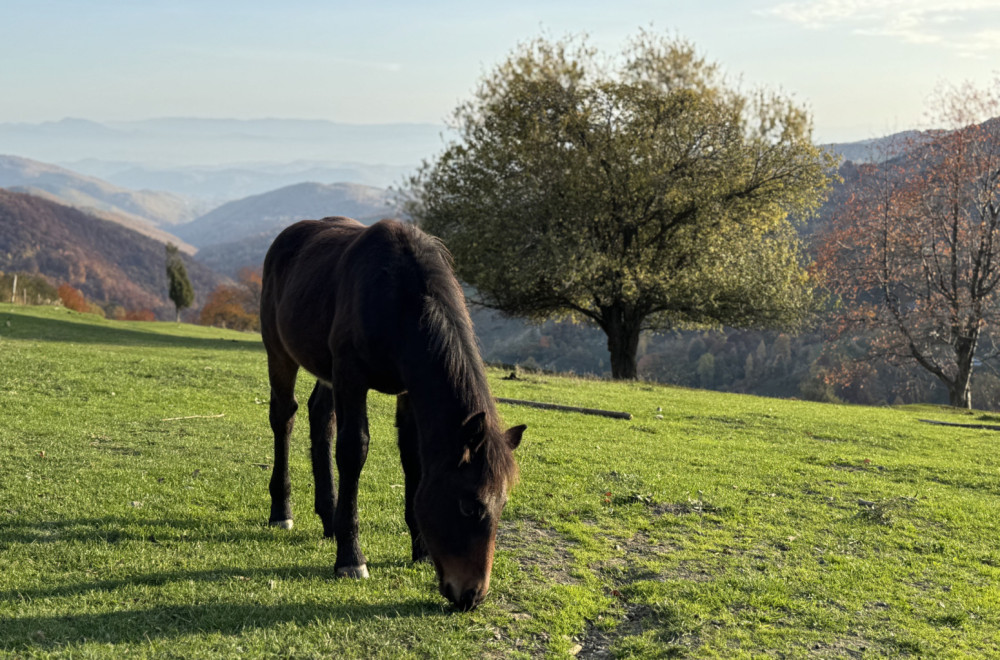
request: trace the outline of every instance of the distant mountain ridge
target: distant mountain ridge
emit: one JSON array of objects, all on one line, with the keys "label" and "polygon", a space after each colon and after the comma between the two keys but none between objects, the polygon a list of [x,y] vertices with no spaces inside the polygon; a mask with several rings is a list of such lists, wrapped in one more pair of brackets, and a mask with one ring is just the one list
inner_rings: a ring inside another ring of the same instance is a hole
[{"label": "distant mountain ridge", "polygon": [[[163,244],[116,223],[98,218],[68,206],[27,194],[0,190],[0,270],[11,272],[19,271],[43,275],[55,285],[66,282],[81,290],[87,297],[99,303],[116,303],[128,309],[151,309],[162,318],[171,318],[172,305],[167,298],[167,281],[165,269],[165,250]],[[214,287],[225,279],[186,255],[184,259],[196,296],[196,305],[201,305]]]},{"label": "distant mountain ridge", "polygon": [[400,211],[393,205],[394,194],[384,189],[348,183],[323,184],[317,183],[302,183],[227,203],[188,224],[172,228],[177,235],[199,248],[198,259],[218,272],[233,276],[244,265],[255,269],[262,264],[264,255],[274,237],[290,224],[303,219],[317,219],[334,215],[348,216],[368,224],[383,218],[398,216]]},{"label": "distant mountain ridge", "polygon": [[408,175],[414,171],[415,167],[327,161],[252,162],[229,166],[156,166],[124,161],[104,161],[91,158],[84,160],[60,163],[64,167],[103,179],[125,188],[162,190],[209,202],[221,203],[271,191],[294,184],[310,181],[347,182],[383,188],[402,183]]},{"label": "distant mountain ridge", "polygon": [[22,154],[43,161],[68,162],[90,159],[139,163],[159,166],[212,166],[250,162],[289,162],[303,160],[400,166],[417,164],[443,149],[442,135],[449,131],[445,125],[409,123],[383,124],[347,124],[323,120],[164,118],[130,121],[100,122],[83,119],[68,118],[55,122],[31,123],[0,123],[0,144],[4,151]]},{"label": "distant mountain ridge", "polygon": [[275,235],[282,229],[297,220],[323,217],[333,215],[344,215],[360,219],[376,219],[393,215],[395,211],[391,204],[392,194],[384,189],[348,183],[325,184],[308,182],[293,185],[227,203],[186,224],[174,227],[173,232],[181,238],[200,248],[209,245],[227,242],[264,233]]},{"label": "distant mountain ridge", "polygon": [[147,190],[132,190],[113,185],[98,178],[85,175],[55,165],[17,156],[0,155],[0,187],[38,195],[103,217],[145,234],[162,242],[174,239],[160,228],[189,221],[203,211],[203,207],[170,193]]}]

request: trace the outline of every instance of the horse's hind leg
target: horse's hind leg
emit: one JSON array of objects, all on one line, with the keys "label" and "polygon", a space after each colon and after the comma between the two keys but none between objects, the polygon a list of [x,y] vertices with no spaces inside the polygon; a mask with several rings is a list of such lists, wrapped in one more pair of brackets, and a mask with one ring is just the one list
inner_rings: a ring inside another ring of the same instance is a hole
[{"label": "horse's hind leg", "polygon": [[270,525],[290,529],[293,525],[290,499],[289,452],[290,438],[294,423],[294,416],[298,406],[294,393],[298,365],[288,356],[283,353],[268,351],[268,368],[271,391],[269,417],[274,437],[274,462],[269,488],[271,499]]},{"label": "horse's hind leg", "polygon": [[411,539],[412,561],[418,561],[426,557],[428,553],[423,543],[414,513],[414,498],[420,481],[421,471],[418,442],[418,432],[416,422],[410,405],[408,393],[397,396],[396,422],[399,447],[405,482],[405,520],[410,532]]},{"label": "horse's hind leg", "polygon": [[336,573],[338,577],[368,578],[365,555],[361,551],[358,537],[359,527],[357,494],[360,475],[367,457],[369,438],[366,399],[367,392],[340,378],[335,373],[334,382],[335,388],[334,397],[337,424],[336,459],[339,476],[339,492],[335,516],[334,528],[337,545]]},{"label": "horse's hind leg", "polygon": [[331,538],[334,534],[334,518],[336,503],[332,462],[331,441],[335,421],[333,391],[329,386],[318,380],[308,401],[311,445],[311,455],[315,489],[315,511],[323,523],[324,536]]}]

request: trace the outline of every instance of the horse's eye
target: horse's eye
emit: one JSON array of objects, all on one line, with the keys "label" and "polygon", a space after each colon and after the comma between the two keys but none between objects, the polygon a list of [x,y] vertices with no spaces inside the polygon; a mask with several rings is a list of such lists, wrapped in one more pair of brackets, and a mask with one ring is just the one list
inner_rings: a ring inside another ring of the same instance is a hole
[{"label": "horse's eye", "polygon": [[465,498],[459,500],[459,511],[463,517],[482,519],[486,517],[486,508],[479,501],[472,499],[463,499]]}]

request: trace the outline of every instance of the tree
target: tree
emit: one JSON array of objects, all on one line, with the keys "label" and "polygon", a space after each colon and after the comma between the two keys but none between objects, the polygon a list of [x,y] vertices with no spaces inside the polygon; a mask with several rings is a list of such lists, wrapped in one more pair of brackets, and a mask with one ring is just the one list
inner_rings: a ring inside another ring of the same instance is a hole
[{"label": "tree", "polygon": [[179,323],[181,310],[190,307],[194,301],[194,292],[178,249],[175,245],[168,243],[166,247],[166,268],[169,284],[169,298],[175,304],[176,312],[176,319]]},{"label": "tree", "polygon": [[239,281],[237,285],[220,285],[212,291],[199,316],[199,324],[215,326],[239,330],[259,330],[259,320],[260,298],[262,280],[261,271],[243,267],[239,274]]},{"label": "tree", "polygon": [[65,308],[82,313],[94,314],[101,316],[105,316],[103,309],[95,303],[88,301],[81,291],[73,287],[69,283],[64,283],[59,286],[57,290],[59,298]]},{"label": "tree", "polygon": [[818,264],[841,303],[836,315],[836,336],[865,343],[867,359],[914,365],[929,372],[948,389],[950,405],[971,408],[971,382],[977,354],[987,333],[1000,319],[998,288],[1000,281],[1000,119],[976,123],[984,117],[1000,115],[1000,86],[989,93],[967,85],[942,91],[936,118],[949,128],[925,133],[907,142],[901,156],[888,161],[860,166],[849,200],[820,239]]},{"label": "tree", "polygon": [[716,66],[705,61],[685,41],[661,39],[643,31],[625,50],[616,68],[604,62],[584,43],[535,41],[520,48],[481,83],[473,98],[455,111],[455,126],[461,138],[411,178],[406,209],[423,228],[443,239],[454,256],[459,277],[474,288],[473,301],[514,316],[542,319],[568,316],[596,324],[607,335],[613,378],[635,378],[638,341],[643,331],[694,325],[795,326],[811,307],[812,291],[789,215],[806,216],[820,204],[832,162],[811,144],[808,114],[787,100],[769,92],[745,94],[726,86]]}]

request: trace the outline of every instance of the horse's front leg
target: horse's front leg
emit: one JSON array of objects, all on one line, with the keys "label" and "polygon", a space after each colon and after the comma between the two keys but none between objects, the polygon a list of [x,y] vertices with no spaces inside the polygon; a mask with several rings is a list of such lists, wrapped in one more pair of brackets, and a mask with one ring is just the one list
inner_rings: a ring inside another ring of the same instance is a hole
[{"label": "horse's front leg", "polygon": [[268,359],[270,390],[269,420],[274,437],[274,461],[269,487],[271,506],[268,524],[290,530],[293,525],[290,497],[291,489],[289,471],[289,445],[296,411],[298,407],[294,394],[295,384],[298,367],[291,359],[281,353],[269,352]]},{"label": "horse's front leg", "polygon": [[414,512],[414,498],[420,483],[421,469],[419,453],[417,424],[412,411],[407,392],[397,396],[396,424],[398,437],[398,442],[405,481],[405,520],[411,534],[411,557],[414,562],[426,558],[428,554],[423,542]]},{"label": "horse's front leg", "polygon": [[357,501],[359,478],[367,456],[369,437],[366,401],[367,390],[352,387],[349,383],[342,385],[344,378],[336,382],[334,396],[337,425],[336,450],[336,460],[339,476],[339,493],[334,522],[334,532],[337,543],[337,556],[335,567],[337,577],[367,578],[368,574],[365,557],[360,548],[358,536],[359,532],[358,505]]},{"label": "horse's front leg", "polygon": [[332,461],[332,438],[335,421],[333,392],[331,387],[318,380],[308,401],[311,447],[311,458],[314,480],[315,493],[314,502],[315,511],[322,521],[325,537],[334,537],[334,518],[336,507]]}]

